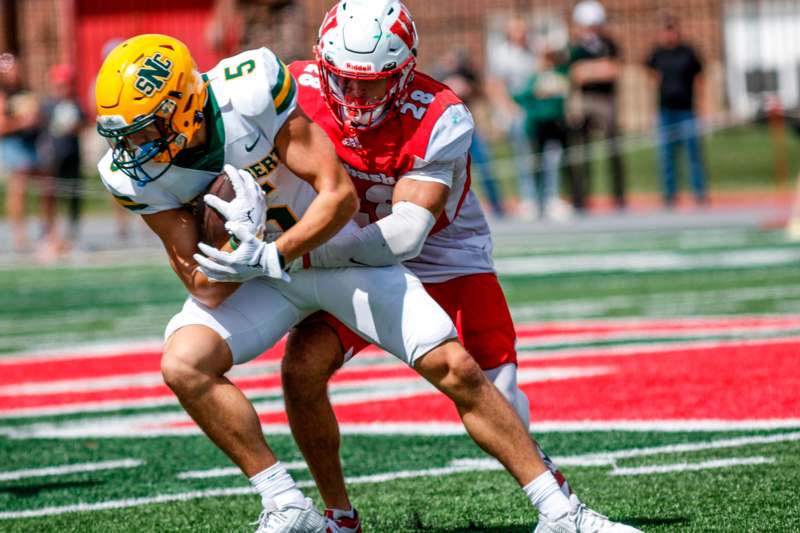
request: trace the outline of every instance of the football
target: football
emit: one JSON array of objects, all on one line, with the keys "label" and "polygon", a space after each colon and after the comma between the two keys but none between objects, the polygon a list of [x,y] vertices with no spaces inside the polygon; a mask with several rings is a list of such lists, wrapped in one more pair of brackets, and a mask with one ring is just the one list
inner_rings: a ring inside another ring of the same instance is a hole
[{"label": "football", "polygon": [[228,242],[230,236],[224,227],[226,220],[214,209],[208,206],[203,199],[206,194],[212,194],[226,201],[232,201],[235,197],[235,192],[231,183],[227,175],[223,173],[216,177],[205,191],[197,197],[194,207],[194,214],[201,242],[220,248]]}]

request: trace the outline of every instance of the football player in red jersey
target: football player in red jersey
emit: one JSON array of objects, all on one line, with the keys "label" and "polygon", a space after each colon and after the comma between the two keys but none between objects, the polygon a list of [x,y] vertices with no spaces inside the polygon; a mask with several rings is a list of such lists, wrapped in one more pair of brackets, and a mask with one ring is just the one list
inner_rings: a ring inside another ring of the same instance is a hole
[{"label": "football player in red jersey", "polygon": [[[450,314],[468,351],[513,407],[527,428],[529,421],[528,399],[517,386],[515,332],[509,311],[493,267],[491,234],[477,200],[470,190],[469,156],[474,121],[466,107],[448,87],[415,70],[417,41],[415,25],[407,8],[397,0],[343,0],[330,10],[323,21],[315,50],[316,61],[298,61],[289,66],[299,85],[298,102],[304,112],[328,134],[355,185],[361,201],[356,220],[362,229],[333,239],[304,257],[304,267],[382,266],[401,262],[423,281],[428,292]],[[327,395],[327,382],[338,367],[368,344],[329,314],[311,316],[291,333],[282,369],[287,412],[294,436],[304,455],[325,502],[329,533],[356,533],[361,530],[358,517],[348,498],[339,457],[340,440],[336,419]],[[547,486],[560,488],[570,499],[574,516],[568,526],[580,530],[628,532],[637,530],[612,522],[582,505],[551,461],[538,450],[555,481]],[[523,489],[540,511],[538,531],[568,531],[560,520],[539,507],[536,480]]]}]

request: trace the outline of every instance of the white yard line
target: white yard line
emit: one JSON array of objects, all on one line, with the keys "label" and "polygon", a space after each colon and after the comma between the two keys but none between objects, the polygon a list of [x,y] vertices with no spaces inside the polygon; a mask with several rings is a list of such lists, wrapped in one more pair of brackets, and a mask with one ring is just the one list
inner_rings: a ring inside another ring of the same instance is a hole
[{"label": "white yard line", "polygon": [[669,251],[626,252],[601,254],[568,254],[548,256],[520,257],[503,257],[495,259],[496,270],[502,275],[545,275],[590,272],[594,273],[611,272],[649,272],[687,270],[702,268],[744,268],[796,264],[800,259],[800,250],[774,247],[764,247],[756,249],[732,250],[713,252],[684,253]]},{"label": "white yard line", "polygon": [[[96,503],[84,503],[55,507],[49,507],[38,509],[0,512],[0,520],[60,515],[69,513],[127,508],[131,507],[212,497],[238,496],[252,494],[254,490],[250,487],[238,487],[234,488],[195,491],[173,494],[165,494],[148,497],[100,502]],[[445,467],[420,470],[411,470],[391,472],[346,478],[346,482],[351,485],[386,482],[401,479],[408,479],[424,477],[438,477],[465,472],[473,472],[477,470],[495,470],[494,465],[484,467],[469,465],[455,465]],[[315,483],[311,480],[305,480],[296,484],[301,488],[312,487]]]},{"label": "white yard line", "polygon": [[742,327],[734,329],[727,327],[681,330],[658,330],[653,332],[641,331],[620,331],[574,334],[551,335],[517,339],[520,344],[544,349],[566,345],[574,349],[579,344],[588,344],[600,342],[619,343],[641,341],[651,343],[655,340],[670,339],[668,342],[678,342],[671,339],[696,340],[702,341],[709,337],[720,337],[720,340],[776,336],[780,334],[789,335],[795,335],[800,334],[800,323],[797,324],[788,324],[784,327],[766,326],[760,326]]},{"label": "white yard line", "polygon": [[[70,505],[37,509],[0,512],[0,519],[13,519],[60,515],[69,513],[116,509],[213,497],[240,496],[254,493],[251,487],[230,488],[157,495],[149,497]],[[707,449],[745,446],[751,444],[771,443],[800,440],[800,432],[779,435],[747,437],[714,441],[689,445],[675,445],[627,450],[620,450],[603,454],[588,454],[580,456],[554,458],[556,463],[580,466],[602,466],[610,463],[600,462],[600,458],[616,458],[649,455],[660,453],[680,453],[682,446],[706,446],[698,449]],[[400,479],[408,479],[424,477],[437,477],[466,472],[502,470],[502,466],[495,459],[456,459],[445,467],[417,470],[406,470],[345,478],[349,485],[386,482]],[[773,462],[775,459],[760,457],[756,458],[719,460],[696,463],[696,465],[707,465],[703,468],[719,468],[749,464],[762,464]],[[302,488],[315,486],[313,480],[307,480],[297,483]],[[661,465],[662,469],[668,467],[676,468],[676,465]]]},{"label": "white yard line", "polygon": [[90,472],[105,470],[128,468],[133,468],[142,465],[143,461],[132,459],[124,459],[91,463],[82,463],[30,469],[26,469],[0,472],[0,481],[9,481],[29,478],[59,476],[77,473]]},{"label": "white yard line", "polygon": [[649,355],[656,355],[660,353],[678,351],[692,351],[744,346],[766,346],[791,342],[800,342],[800,336],[789,336],[785,337],[775,337],[760,339],[734,339],[673,342],[656,344],[644,341],[639,343],[635,342],[623,345],[575,347],[569,346],[538,351],[522,351],[517,354],[520,361],[531,360],[558,360],[583,357],[588,355],[606,357],[615,357]]},{"label": "white yard line", "polygon": [[761,444],[770,444],[782,442],[795,442],[800,441],[800,432],[792,432],[772,435],[741,437],[726,439],[720,439],[712,441],[669,445],[654,447],[639,448],[583,455],[582,458],[606,458],[613,461],[632,458],[666,454],[671,454],[740,447]]},{"label": "white yard line", "polygon": [[139,339],[135,340],[122,340],[98,343],[79,343],[73,346],[58,348],[39,349],[14,353],[13,355],[0,355],[0,369],[5,365],[11,365],[28,362],[33,362],[43,360],[64,360],[111,357],[139,352],[160,352],[164,342],[159,339]]},{"label": "white yard line", "polygon": [[[204,470],[197,470],[181,472],[175,476],[179,479],[203,479],[224,477],[241,476],[243,472],[237,467],[223,467]],[[307,465],[304,461],[284,462],[282,460],[281,465],[287,470],[307,470]]]},{"label": "white yard line", "polygon": [[[531,430],[533,434],[557,432],[595,432],[618,431],[641,432],[701,432],[724,431],[762,431],[800,428],[800,418],[783,419],[717,420],[700,419],[696,420],[662,420],[642,421],[620,420],[596,421],[545,421],[532,423]],[[13,439],[52,438],[70,439],[77,438],[133,437],[192,436],[200,435],[201,431],[195,426],[185,426],[178,428],[140,429],[119,418],[103,420],[103,428],[93,427],[83,429],[78,425],[67,427],[63,425],[41,424],[19,427],[0,427],[0,435]],[[432,422],[420,423],[403,422],[399,423],[372,423],[340,424],[341,434],[356,435],[398,435],[439,436],[462,435],[466,433],[462,424],[457,422]],[[267,435],[290,435],[290,430],[287,424],[262,424],[262,430]]]},{"label": "white yard line", "polygon": [[771,464],[775,463],[775,459],[770,457],[755,456],[757,457],[722,459],[705,461],[698,463],[689,463],[685,462],[673,464],[641,466],[639,467],[616,467],[608,474],[614,476],[622,476],[643,475],[704,470],[709,469],[731,468],[737,466]]},{"label": "white yard line", "polygon": [[726,304],[739,304],[752,301],[760,301],[767,298],[782,299],[800,297],[800,287],[789,285],[772,285],[761,288],[737,288],[706,289],[690,291],[663,292],[647,295],[618,295],[580,299],[567,299],[550,301],[545,305],[538,304],[512,305],[511,310],[515,320],[535,320],[540,317],[546,320],[550,317],[562,317],[596,315],[603,315],[615,309],[642,308],[654,311],[645,315],[648,321],[656,318],[673,319],[665,316],[672,309],[679,309],[682,314],[695,314],[698,307],[711,301],[724,300]]},{"label": "white yard line", "polygon": [[203,498],[236,496],[252,494],[252,487],[237,487],[233,488],[215,489],[200,491],[193,491],[181,493],[156,495],[156,496],[107,501],[92,503],[79,503],[70,505],[47,507],[36,509],[0,512],[0,519],[14,519],[61,515],[69,513],[118,509],[173,502],[186,501]]}]

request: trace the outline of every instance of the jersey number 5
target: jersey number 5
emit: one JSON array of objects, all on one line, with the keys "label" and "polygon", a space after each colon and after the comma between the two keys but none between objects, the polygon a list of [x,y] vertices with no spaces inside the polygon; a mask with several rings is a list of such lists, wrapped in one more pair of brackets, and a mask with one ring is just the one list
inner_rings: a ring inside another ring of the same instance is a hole
[{"label": "jersey number 5", "polygon": [[248,74],[254,70],[256,66],[254,60],[250,59],[241,63],[232,72],[230,67],[226,67],[224,70],[225,80],[232,80],[242,76],[245,74]]},{"label": "jersey number 5", "polygon": [[[288,230],[297,223],[298,219],[287,205],[276,205],[268,207],[267,214],[267,221],[272,221],[284,232]],[[266,195],[269,195],[275,188],[273,185],[266,181],[260,184]]]}]

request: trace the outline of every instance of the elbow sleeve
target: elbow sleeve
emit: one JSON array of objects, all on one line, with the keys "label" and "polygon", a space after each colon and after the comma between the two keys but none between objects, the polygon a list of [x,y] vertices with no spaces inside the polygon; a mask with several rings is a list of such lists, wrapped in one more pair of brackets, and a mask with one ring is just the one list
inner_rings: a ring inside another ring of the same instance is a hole
[{"label": "elbow sleeve", "polygon": [[435,224],[435,219],[430,211],[418,205],[408,202],[399,202],[393,206],[392,213],[379,221],[361,228],[353,229],[354,223],[347,227],[339,234],[310,253],[310,266],[327,268],[360,266],[383,266],[395,264],[416,257],[420,253],[428,234]]},{"label": "elbow sleeve", "polygon": [[399,202],[393,206],[392,214],[380,220],[376,223],[389,249],[396,259],[400,262],[417,257],[421,252],[428,235],[435,224],[435,219],[432,213],[427,209],[411,202]]}]

